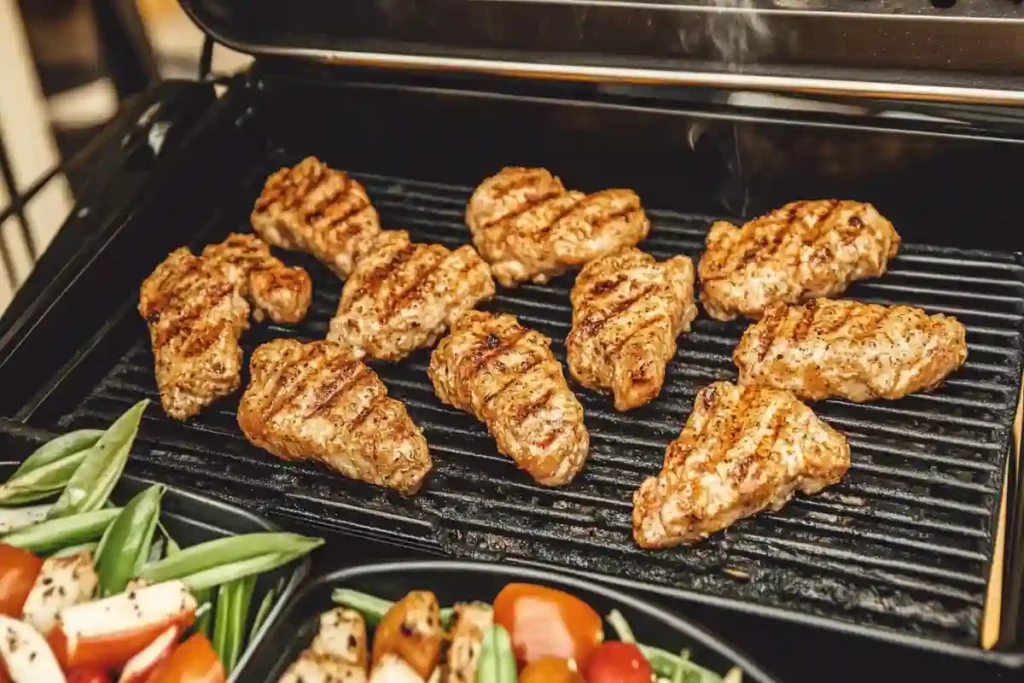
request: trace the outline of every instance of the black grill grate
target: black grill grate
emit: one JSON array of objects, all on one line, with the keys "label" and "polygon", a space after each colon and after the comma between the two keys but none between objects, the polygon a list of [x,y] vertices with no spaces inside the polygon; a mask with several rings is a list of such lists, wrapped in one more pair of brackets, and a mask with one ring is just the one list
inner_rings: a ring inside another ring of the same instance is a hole
[{"label": "black grill grate", "polygon": [[[816,406],[816,412],[851,438],[854,466],[843,483],[813,498],[800,497],[779,513],[746,520],[695,548],[645,552],[635,546],[630,535],[631,493],[644,476],[659,469],[666,444],[675,437],[689,413],[696,390],[712,380],[735,377],[730,354],[745,324],[698,318],[692,333],[682,338],[661,397],[648,407],[622,415],[611,410],[609,398],[576,387],[591,433],[591,453],[585,472],[569,487],[549,490],[535,485],[497,452],[481,424],[435,399],[425,372],[430,353],[420,352],[398,365],[374,364],[393,396],[405,401],[431,445],[435,468],[423,493],[411,500],[327,473],[317,466],[279,462],[244,441],[234,421],[237,397],[223,401],[189,424],[173,422],[154,408],[146,417],[135,455],[135,465],[170,480],[204,488],[251,508],[464,557],[539,561],[700,594],[970,645],[976,644],[992,552],[995,518],[1021,375],[1024,267],[1013,255],[906,245],[884,278],[856,285],[849,295],[878,303],[903,302],[955,315],[968,326],[969,363],[934,394],[865,406],[830,400]],[[386,227],[410,229],[417,240],[454,245],[469,241],[461,219],[470,188],[356,173],[366,184]],[[129,311],[134,342],[60,427],[104,423],[142,396],[157,398],[144,322]],[[503,291],[487,308],[515,313],[523,323],[550,335],[561,360],[570,319],[568,276],[546,285]],[[323,338],[342,285],[323,268],[300,255],[284,254],[286,260],[309,267],[315,283],[314,303],[307,322],[297,328],[258,325],[243,338],[246,351],[273,337]],[[711,217],[650,210],[654,228],[643,247],[660,259],[682,252],[697,259]],[[221,238],[230,230],[247,230],[247,213],[264,177],[286,160],[274,156],[247,181],[224,213],[231,220],[215,219],[195,247]]]}]

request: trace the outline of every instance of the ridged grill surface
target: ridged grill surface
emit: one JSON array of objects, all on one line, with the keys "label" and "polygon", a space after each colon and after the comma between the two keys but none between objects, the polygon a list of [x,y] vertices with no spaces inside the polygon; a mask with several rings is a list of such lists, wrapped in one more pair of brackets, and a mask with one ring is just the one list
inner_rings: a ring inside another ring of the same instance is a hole
[{"label": "ridged grill surface", "polygon": [[[652,552],[639,550],[630,534],[631,495],[642,479],[660,468],[664,450],[687,419],[696,390],[713,380],[735,378],[731,354],[745,323],[719,323],[701,314],[691,334],[682,337],[661,396],[647,407],[621,415],[611,409],[609,397],[574,387],[585,408],[592,448],[586,469],[570,487],[543,489],[498,454],[482,423],[439,402],[425,373],[430,353],[424,350],[396,365],[374,363],[393,396],[404,401],[430,443],[435,468],[420,496],[411,499],[343,479],[316,465],[284,463],[245,442],[235,422],[237,396],[220,402],[188,424],[169,420],[155,407],[148,411],[135,453],[135,466],[176,482],[205,489],[254,509],[471,558],[507,557],[554,564],[672,588],[967,644],[976,644],[993,545],[994,522],[1019,390],[1024,309],[1024,268],[1014,256],[906,244],[884,278],[856,285],[848,295],[880,304],[905,303],[955,315],[968,327],[968,364],[934,393],[867,405],[828,400],[815,406],[816,413],[849,436],[853,452],[852,470],[841,484],[813,497],[799,497],[781,511],[743,521],[699,546]],[[355,173],[365,183],[386,227],[409,229],[417,240],[454,246],[470,241],[462,216],[471,188]],[[137,340],[73,412],[60,420],[64,428],[106,423],[140,397],[158,398],[144,322],[136,317]],[[520,321],[554,338],[553,350],[563,362],[571,315],[568,276],[543,286],[529,285],[502,291],[486,308],[517,314]],[[275,337],[322,338],[339,299],[341,282],[304,256],[278,252],[288,261],[308,267],[315,280],[314,304],[306,322],[298,327],[256,325],[242,338],[247,354],[258,344]],[[642,247],[660,259],[682,252],[698,259],[711,218],[650,209],[653,227]],[[248,228],[248,212],[272,160],[245,184],[199,245]]]}]

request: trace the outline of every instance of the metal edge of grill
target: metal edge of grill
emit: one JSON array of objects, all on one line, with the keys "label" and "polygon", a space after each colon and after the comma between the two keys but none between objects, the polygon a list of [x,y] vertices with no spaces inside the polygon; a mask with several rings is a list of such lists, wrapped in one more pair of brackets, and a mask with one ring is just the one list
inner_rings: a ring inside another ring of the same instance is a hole
[{"label": "metal edge of grill", "polygon": [[[249,507],[311,523],[327,519],[349,532],[449,554],[464,554],[468,548],[479,556],[493,559],[509,555],[508,547],[480,547],[479,530],[450,529],[460,518],[480,511],[464,492],[455,491],[453,496],[440,491],[437,497],[463,506],[461,514],[448,512],[428,496],[418,514],[409,514],[404,501],[345,482],[312,467],[299,467],[283,473],[283,465],[265,456],[251,457],[256,451],[246,445],[230,447],[218,453],[216,446],[188,444],[188,439],[177,441],[165,439],[161,434],[154,437],[167,448],[151,450],[148,454],[137,453],[133,466],[146,468],[172,478],[178,477],[185,485],[202,487]],[[987,446],[980,462],[957,456],[956,448],[973,448],[972,430],[991,428],[1008,443],[1006,423],[996,420],[996,425],[984,412],[1000,406],[1012,411],[1010,398],[1003,403],[991,400],[992,392],[1009,396],[1013,394],[1001,381],[986,376],[970,378],[954,386],[957,392],[964,392],[965,408],[982,412],[964,415],[946,414],[946,424],[966,431],[947,440],[935,435],[911,430],[918,442],[891,455],[927,464],[930,473],[902,473],[899,467],[871,462],[863,475],[870,480],[896,476],[902,486],[934,486],[949,494],[918,497],[920,519],[901,517],[897,507],[916,496],[895,490],[889,490],[885,502],[896,506],[886,512],[887,523],[920,527],[923,520],[927,533],[944,533],[950,529],[965,530],[985,548],[991,544],[993,510],[998,506],[1001,483],[998,463],[1007,455]],[[984,336],[978,350],[984,354],[998,353],[999,339],[1017,338],[1014,369],[1000,373],[998,362],[981,362],[978,372],[1019,378],[1019,334],[1021,316],[998,308],[1016,305],[1017,299],[987,290],[1007,286],[1020,287],[1020,273],[1024,268],[1015,256],[987,251],[921,247],[912,250],[894,264],[893,276],[912,277],[918,264],[934,266],[936,271],[922,271],[932,283],[948,280],[950,276],[985,290],[983,299],[995,307],[993,311],[973,310],[962,302],[945,303],[944,309],[959,315],[974,316],[976,321],[967,325]],[[109,361],[107,368],[116,365],[121,355],[116,349],[126,341],[129,347],[128,359],[142,375],[141,383],[118,379],[96,387],[92,397],[93,407],[83,407],[58,422],[62,426],[90,420],[107,419],[111,411],[123,404],[125,392],[152,391],[151,368],[146,368],[148,351],[143,328],[132,312],[130,302],[124,305],[119,316],[108,321],[105,326],[62,372],[55,375],[33,404],[38,404],[46,394],[60,394],[69,373],[81,371],[87,376],[97,373],[99,365]],[[660,462],[661,448],[675,433],[689,410],[689,401],[695,388],[717,377],[728,377],[731,372],[727,355],[713,348],[727,342],[730,333],[708,327],[694,335],[705,335],[700,341],[711,345],[712,350],[688,347],[685,338],[680,345],[683,360],[681,378],[672,378],[667,388],[677,386],[679,391],[672,398],[673,423],[668,427],[663,416],[655,415],[656,420],[646,420],[646,426],[662,427],[645,446],[647,458],[642,463],[647,469],[656,468]],[[438,239],[450,243],[466,241],[464,235],[458,239],[443,235],[453,227],[451,216],[442,220],[423,219],[420,208],[411,208],[408,220],[402,221],[403,201],[389,207],[377,196],[386,196],[388,187],[411,187],[418,192],[417,202],[434,193],[447,206],[464,202],[469,189],[465,187],[450,187],[440,183],[405,181],[388,177],[363,175],[387,225],[422,223],[412,231],[419,239]],[[499,473],[502,492],[512,495],[548,495],[550,490],[537,490],[516,477],[510,463],[497,456],[480,426],[467,416],[452,416],[452,422],[462,422],[445,433],[464,440],[471,448],[446,447],[446,465],[451,481],[465,480],[473,473],[472,466],[460,467],[459,459],[471,457],[473,465]],[[927,640],[937,634],[932,628],[913,623],[908,630],[877,623],[867,626],[857,626],[811,610],[799,617],[812,623],[874,636],[893,639],[922,647],[954,649],[968,656],[1004,656],[999,653],[982,654],[963,637],[933,641]],[[226,222],[216,216],[194,236],[193,246],[200,246],[230,229],[245,229],[245,221],[237,218],[243,207],[247,210],[263,176],[281,164],[295,159],[289,154],[264,160],[265,167],[254,171],[244,182],[243,196],[233,198],[230,210],[219,212],[218,216],[237,215]],[[689,216],[675,212],[651,211],[656,223],[652,234],[656,239],[659,226],[673,229],[681,239],[659,246],[656,241],[647,243],[652,252],[661,257],[682,247],[684,252],[699,249],[701,235],[709,220],[709,216]],[[944,550],[945,561],[970,567],[967,571],[938,567],[939,573],[952,571],[954,583],[960,582],[958,590],[942,595],[942,599],[958,600],[964,597],[964,585],[982,591],[987,563],[984,552],[961,547],[951,547]],[[576,502],[584,501],[591,491],[622,483],[614,474],[621,469],[629,470],[635,478],[641,456],[631,452],[621,457],[607,448],[590,464],[595,476],[583,496],[577,496]],[[316,318],[321,326],[302,336],[310,339],[321,335],[326,321],[319,318],[329,315],[341,285],[317,265],[305,259],[286,256],[287,260],[305,265],[312,271],[317,284],[332,283],[335,297],[318,296]],[[752,602],[740,603],[707,590],[708,586],[702,585],[693,590],[657,588],[653,583],[637,581],[636,587],[674,594],[685,599],[702,599],[715,604],[755,611],[765,603]],[[223,405],[211,412],[210,424],[205,416],[198,421],[202,433],[198,440],[213,444],[219,439],[237,439],[237,432],[230,433],[232,411],[223,411]],[[590,517],[573,514],[572,510],[552,505],[550,510],[541,510],[547,520],[579,532],[587,531],[580,523],[590,523]],[[423,379],[411,381],[377,366],[393,394],[401,398],[422,389]],[[317,494],[326,493],[322,499],[308,495],[279,495],[274,486],[286,480],[295,481],[296,475],[313,484],[309,487]],[[523,291],[538,299],[524,302],[535,310],[552,310],[550,302],[544,302],[545,288],[526,287],[509,293],[514,300]],[[759,525],[770,518],[765,516],[756,520],[740,534],[727,534],[723,536],[744,549],[743,543],[751,538],[759,541]],[[559,343],[558,321],[528,313],[524,321],[551,333]],[[712,553],[704,552],[689,560],[688,568],[722,567],[724,563]],[[929,419],[928,406],[943,402],[941,391],[934,395],[915,399],[925,402],[916,415],[906,415],[911,420]],[[872,417],[840,417],[846,424],[834,423],[842,429],[870,429]],[[938,547],[918,538],[903,538],[903,550],[927,552]],[[414,418],[423,423],[422,415],[432,415],[437,409],[429,397],[411,408]],[[825,507],[815,510],[815,499],[810,499],[810,509],[800,508],[805,501],[792,508],[812,517],[828,513],[829,506],[836,504],[821,497]],[[207,457],[224,457],[236,470],[201,469]],[[500,514],[512,516],[514,505],[503,502],[502,497],[488,497],[483,502],[499,509]],[[578,394],[590,413],[594,405],[607,406],[606,400],[579,389]],[[280,331],[263,329],[245,340],[248,349],[268,336],[276,336]],[[253,467],[270,476],[265,479],[235,477],[244,467]],[[929,445],[949,441],[953,455],[928,453]],[[896,425],[883,425],[883,442],[907,430]],[[838,502],[845,514],[858,518],[857,501]],[[584,550],[580,554],[599,552],[606,547],[596,542],[578,543]],[[767,606],[766,610],[781,617],[796,618],[794,610]],[[870,570],[883,573],[902,570],[903,559],[896,557],[896,564]],[[956,515],[967,514],[974,522],[960,525],[942,515]],[[179,446],[183,451],[178,462],[170,463],[164,459]],[[866,489],[871,495],[886,493],[885,486],[869,484]],[[871,457],[887,457],[888,450],[876,445]],[[802,522],[791,520],[788,529],[799,535]],[[425,354],[408,361],[421,371]],[[869,433],[863,438],[869,449],[878,435]],[[967,599],[968,609],[976,609],[980,602]],[[951,466],[958,473],[950,477],[942,468]],[[162,420],[148,421],[162,429],[167,427]],[[190,480],[194,475],[202,472],[205,478],[198,482]],[[907,591],[922,588],[919,581],[908,586]],[[1016,272],[1016,282],[1000,276]],[[971,501],[979,495],[985,497],[984,505]],[[31,405],[19,417],[31,417]],[[331,490],[338,490],[341,495],[330,498]],[[271,496],[271,503],[260,501],[263,496]],[[875,298],[885,298],[885,294],[874,291]],[[902,271],[895,266],[903,263],[909,266]],[[854,411],[876,409],[853,406]],[[474,515],[475,525],[485,525]],[[503,307],[500,296],[494,307]],[[628,531],[621,531],[622,537],[628,539]],[[643,555],[633,547],[633,556]],[[989,275],[982,273],[987,269],[997,274]],[[952,274],[945,272],[946,267],[953,267]],[[561,354],[560,345],[556,343],[556,353]],[[347,505],[337,497],[350,499]],[[869,544],[878,540],[857,540]],[[560,336],[564,338],[564,319]],[[727,573],[731,580],[741,580]],[[562,315],[568,312],[563,303]],[[506,532],[514,531],[506,524]],[[759,557],[752,564],[756,569]],[[124,365],[119,370],[132,369]],[[373,504],[366,508],[367,499]],[[104,370],[100,374],[112,374]]]}]

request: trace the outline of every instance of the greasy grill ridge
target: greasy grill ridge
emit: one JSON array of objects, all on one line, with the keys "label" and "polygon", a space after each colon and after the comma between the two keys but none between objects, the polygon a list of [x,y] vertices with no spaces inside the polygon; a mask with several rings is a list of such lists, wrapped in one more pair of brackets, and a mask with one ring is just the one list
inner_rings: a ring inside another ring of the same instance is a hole
[{"label": "greasy grill ridge", "polygon": [[[830,620],[855,623],[966,645],[977,643],[1004,467],[1019,390],[1024,320],[1024,266],[1011,255],[909,244],[892,260],[884,278],[855,283],[847,294],[866,302],[908,304],[957,316],[968,328],[969,361],[935,393],[861,406],[835,399],[815,405],[816,414],[849,437],[854,461],[844,482],[811,498],[799,496],[779,513],[751,518],[695,547],[652,552],[639,550],[630,536],[631,495],[644,477],[660,469],[666,445],[677,436],[699,388],[717,379],[736,379],[731,353],[746,322],[719,323],[702,312],[680,342],[659,398],[625,415],[613,412],[609,397],[569,382],[584,407],[592,441],[587,466],[571,485],[557,489],[542,488],[497,452],[492,438],[473,416],[444,405],[434,396],[426,371],[430,350],[420,350],[398,364],[371,362],[393,397],[402,400],[430,443],[434,469],[419,496],[410,499],[346,480],[313,464],[281,462],[246,443],[234,422],[239,393],[210,407],[191,423],[176,423],[151,409],[139,435],[132,465],[168,480],[202,488],[247,507],[361,533],[372,527],[380,538],[460,556],[543,562],[736,601],[767,605]],[[416,243],[439,243],[451,249],[472,241],[463,216],[472,189],[358,173],[352,175],[365,185],[385,229],[408,229]],[[141,396],[157,397],[144,322],[134,319],[134,342],[91,392],[59,424],[64,428],[103,424]],[[568,292],[574,273],[545,284],[503,289],[482,309],[515,314],[521,324],[553,337],[552,351],[564,363],[571,311]],[[247,358],[257,344],[279,336],[321,340],[336,308],[342,283],[309,256],[274,250],[286,263],[304,265],[314,280],[313,304],[300,326],[258,325],[242,338]],[[712,217],[648,209],[653,228],[639,247],[660,261],[679,253],[698,259]],[[275,156],[232,197],[236,219],[203,239],[206,244],[246,228],[249,211],[266,175],[285,162]]]}]

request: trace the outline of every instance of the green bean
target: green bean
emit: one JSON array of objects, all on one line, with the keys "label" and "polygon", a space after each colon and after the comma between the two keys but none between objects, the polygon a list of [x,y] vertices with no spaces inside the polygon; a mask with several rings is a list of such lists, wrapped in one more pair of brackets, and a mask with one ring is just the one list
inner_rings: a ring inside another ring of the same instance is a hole
[{"label": "green bean", "polygon": [[90,542],[64,547],[51,554],[50,557],[55,558],[59,558],[72,556],[81,552],[90,551],[95,558],[98,543],[94,542]]},{"label": "green bean", "polygon": [[10,478],[15,479],[37,469],[48,466],[64,459],[69,456],[82,452],[92,447],[104,432],[102,430],[90,429],[83,429],[67,433],[50,440],[34,451],[18,468]]},{"label": "green bean", "polygon": [[142,415],[150,400],[144,399],[128,410],[109,427],[90,450],[67,484],[49,516],[54,519],[78,513],[93,511],[103,506],[124,469],[131,447],[140,425]]},{"label": "green bean", "polygon": [[228,627],[228,622],[232,599],[236,589],[236,585],[233,581],[219,585],[215,606],[215,615],[213,625],[213,637],[212,644],[219,660],[225,667],[225,673],[230,675],[230,671],[227,667]]},{"label": "green bean", "polygon": [[148,556],[160,510],[160,500],[165,488],[161,485],[153,485],[133,497],[105,532],[96,559],[96,566],[101,597],[117,594],[123,592],[128,583],[142,568]]},{"label": "green bean", "polygon": [[181,549],[179,545],[173,538],[164,525],[158,519],[158,526],[166,541],[166,556],[170,556],[180,552]]},{"label": "green bean", "polygon": [[[201,612],[197,609],[195,625],[195,629],[209,638],[210,634],[211,614],[211,610],[208,608]],[[207,604],[208,606],[213,596],[211,589],[205,589],[198,591],[192,591],[197,602],[201,605]]]},{"label": "green bean", "polygon": [[332,593],[332,601],[336,604],[353,609],[361,613],[369,625],[375,625],[379,623],[387,612],[394,606],[394,602],[371,595],[350,589],[342,588],[336,588]]},{"label": "green bean", "polygon": [[260,630],[268,617],[274,605],[277,595],[277,590],[271,587],[264,596],[258,608],[248,636],[247,646],[253,643],[259,634]]},{"label": "green bean", "polygon": [[39,505],[30,507],[10,508],[0,508],[0,535],[13,533],[20,530],[26,529],[44,520],[49,512],[51,505]]},{"label": "green bean", "polygon": [[84,460],[89,449],[85,449],[67,456],[60,460],[40,466],[22,474],[13,477],[0,487],[0,505],[18,505],[39,500],[50,496],[63,489]]},{"label": "green bean", "polygon": [[28,528],[3,537],[0,542],[43,554],[69,546],[93,541],[100,538],[107,527],[121,511],[120,507],[90,511],[57,519],[43,521]]},{"label": "green bean", "polygon": [[672,683],[684,683],[685,674],[687,669],[686,665],[689,660],[689,651],[685,649],[680,652],[678,664],[672,678]]},{"label": "green bean", "polygon": [[255,587],[256,575],[250,575],[231,583],[237,587],[233,592],[229,607],[227,629],[225,657],[222,662],[228,675],[235,669],[244,647],[245,627],[248,620],[253,591]]},{"label": "green bean", "polygon": [[609,624],[615,633],[618,640],[625,643],[636,643],[635,637],[626,619],[617,609],[613,609],[606,618]]},{"label": "green bean", "polygon": [[721,677],[717,674],[700,666],[688,659],[684,659],[677,655],[656,647],[637,643],[637,645],[650,664],[655,674],[660,678],[673,678],[681,669],[685,675],[694,674],[698,683],[721,683]]},{"label": "green bean", "polygon": [[[322,544],[324,540],[285,532],[262,532],[217,539],[186,548],[144,568],[139,573],[139,577],[155,583],[178,579],[216,569],[220,566],[267,555],[288,554],[298,552],[300,557]],[[229,578],[211,584],[219,585]]]},{"label": "green bean", "polygon": [[484,634],[482,649],[477,670],[477,683],[516,683],[517,679],[516,662],[512,647],[510,635],[507,630],[500,625],[494,624]]},{"label": "green bean", "polygon": [[288,553],[269,553],[222,565],[201,571],[193,574],[180,577],[180,579],[190,590],[194,591],[215,586],[247,576],[272,571],[293,561],[307,554],[316,547],[322,544],[322,540],[318,539],[315,543],[310,543],[304,548]]}]

